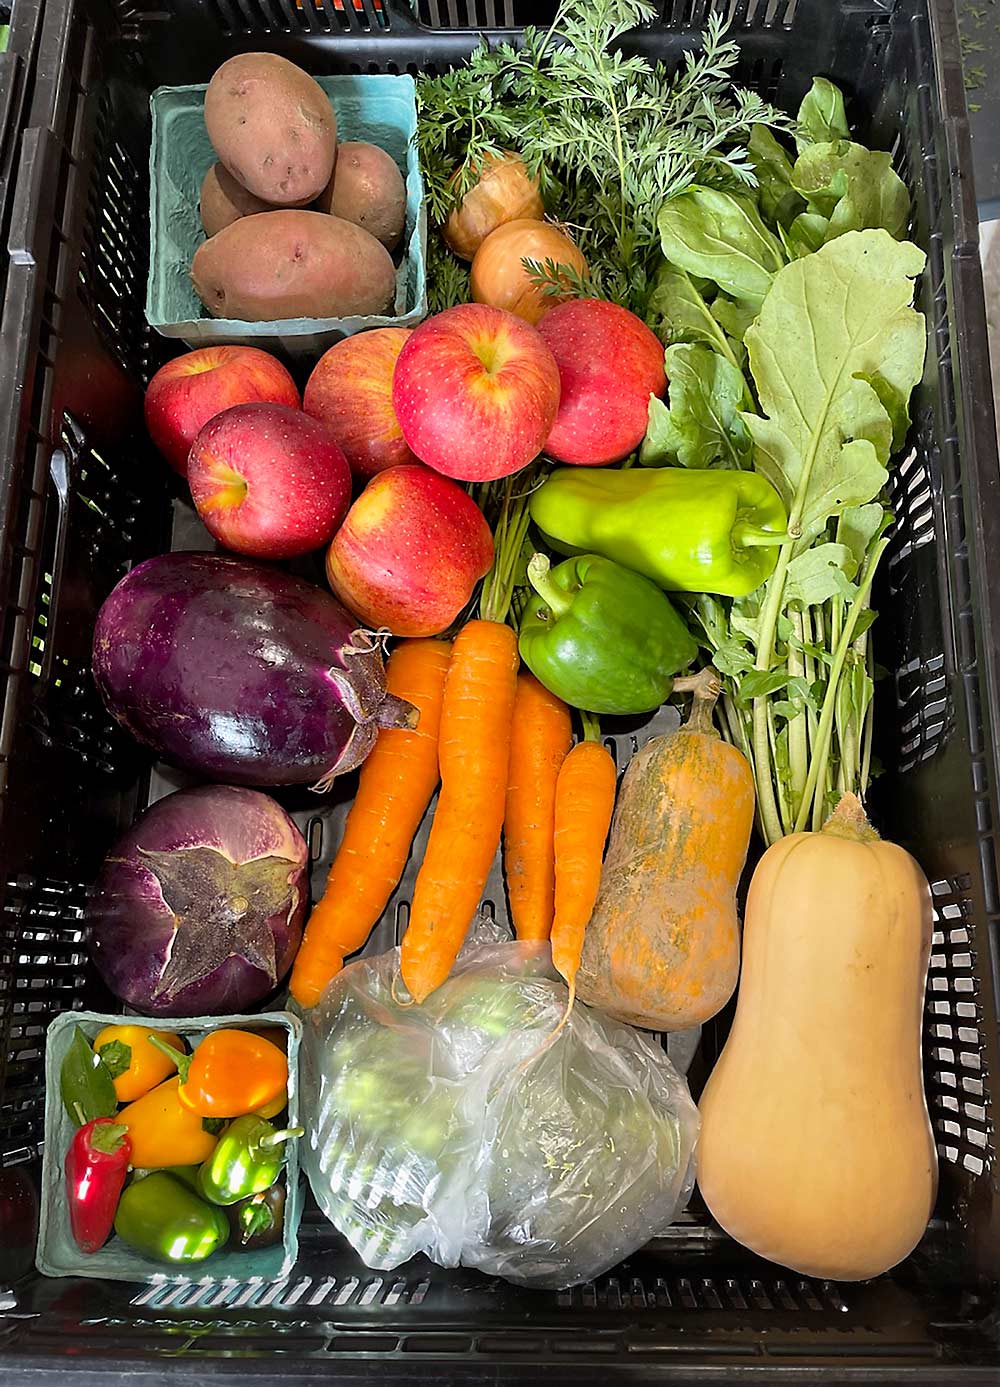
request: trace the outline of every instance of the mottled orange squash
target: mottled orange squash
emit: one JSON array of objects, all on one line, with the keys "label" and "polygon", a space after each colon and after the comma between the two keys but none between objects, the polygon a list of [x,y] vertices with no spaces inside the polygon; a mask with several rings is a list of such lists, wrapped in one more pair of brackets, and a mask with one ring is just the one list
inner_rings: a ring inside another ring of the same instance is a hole
[{"label": "mottled orange squash", "polygon": [[653,739],[632,758],[621,787],[596,906],[586,931],[577,988],[581,999],[634,1026],[664,1031],[685,1029],[709,1019],[728,1002],[738,979],[740,951],[736,890],[748,848],[755,803],[752,773],[743,753],[720,739],[712,727],[712,713],[719,689],[713,671],[708,671],[697,686],[690,720],[674,734]]}]

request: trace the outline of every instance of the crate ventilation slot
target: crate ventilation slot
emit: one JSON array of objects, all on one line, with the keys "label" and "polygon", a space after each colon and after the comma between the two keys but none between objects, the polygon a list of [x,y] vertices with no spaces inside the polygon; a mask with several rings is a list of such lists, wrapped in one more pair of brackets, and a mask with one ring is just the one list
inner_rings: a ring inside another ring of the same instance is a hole
[{"label": "crate ventilation slot", "polygon": [[935,881],[932,885],[934,919],[925,1022],[925,1068],[928,1100],[941,1158],[976,1177],[993,1165],[993,1133],[979,1025],[978,988],[974,969],[975,937],[968,880],[960,879]]},{"label": "crate ventilation slot", "polygon": [[564,1308],[627,1310],[642,1309],[664,1309],[701,1311],[774,1312],[783,1310],[795,1313],[845,1313],[849,1309],[839,1288],[832,1283],[801,1279],[792,1281],[718,1278],[625,1278],[612,1276],[558,1293],[558,1304]]},{"label": "crate ventilation slot", "polygon": [[[544,27],[552,21],[558,7],[557,0],[417,0],[416,13],[420,22],[433,29],[472,29],[517,28],[529,25]],[[659,0],[657,10],[663,25],[668,29],[701,29],[710,13],[717,12],[728,16],[734,28],[788,28],[794,23],[798,0]]]},{"label": "crate ventilation slot", "polygon": [[0,1106],[0,1149],[4,1166],[33,1158],[41,1139],[44,1111],[44,1048],[46,1027],[58,1012],[75,1008],[83,989],[86,954],[83,920],[85,897],[84,887],[60,882],[20,878],[7,884],[0,920],[0,1027],[5,1038],[2,1099]]},{"label": "crate ventilation slot", "polygon": [[410,1281],[393,1276],[361,1278],[350,1276],[341,1278],[317,1278],[304,1277],[275,1282],[226,1280],[218,1281],[209,1278],[196,1282],[186,1280],[157,1282],[133,1298],[130,1305],[152,1309],[285,1309],[317,1307],[420,1305],[430,1288],[430,1280]]},{"label": "crate ventilation slot", "polygon": [[144,311],[147,252],[142,223],[134,215],[134,205],[148,202],[148,175],[114,136],[117,123],[110,96],[105,92],[97,117],[95,166],[85,224],[79,272],[79,292],[93,322],[110,352],[127,371],[134,371],[141,363],[146,332]]}]

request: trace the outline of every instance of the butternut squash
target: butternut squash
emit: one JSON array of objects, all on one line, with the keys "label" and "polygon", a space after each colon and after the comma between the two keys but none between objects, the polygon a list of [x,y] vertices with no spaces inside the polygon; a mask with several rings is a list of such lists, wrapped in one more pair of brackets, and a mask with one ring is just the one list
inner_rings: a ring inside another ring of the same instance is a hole
[{"label": "butternut squash", "polygon": [[712,726],[712,712],[720,689],[713,669],[699,676],[689,722],[674,734],[653,739],[632,758],[621,787],[596,906],[586,930],[577,987],[578,996],[611,1015],[636,1026],[665,1031],[685,1029],[707,1020],[724,1006],[735,988],[739,967],[739,931],[735,893],[748,848],[755,804],[752,774],[744,755],[718,737]]},{"label": "butternut squash", "polygon": [[848,1280],[873,1278],[910,1254],[925,1229],[936,1194],[937,1156],[922,1087],[921,1026],[931,935],[931,903],[928,885],[918,865],[901,847],[879,839],[855,796],[847,794],[820,833],[793,833],[767,849],[752,878],[745,921],[743,970],[733,1028],[702,1096],[698,1175],[701,1192],[713,1216],[727,1232],[758,1254],[808,1276]]}]

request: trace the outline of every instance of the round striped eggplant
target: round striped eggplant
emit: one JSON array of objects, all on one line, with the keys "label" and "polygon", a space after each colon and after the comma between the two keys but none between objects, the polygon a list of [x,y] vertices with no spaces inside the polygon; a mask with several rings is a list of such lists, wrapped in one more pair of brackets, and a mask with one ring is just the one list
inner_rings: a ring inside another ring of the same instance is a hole
[{"label": "round striped eggplant", "polygon": [[308,897],[308,853],[304,839],[287,813],[269,796],[241,787],[213,785],[173,793],[155,802],[111,849],[89,898],[87,912],[92,960],[111,991],[126,1004],[149,1015],[194,1016],[241,1012],[259,1004],[287,974],[300,942]]},{"label": "round striped eggplant", "polygon": [[411,705],[387,693],[379,639],[364,629],[329,593],[275,569],[226,555],[177,552],[150,559],[131,570],[110,594],[99,614],[94,637],[93,667],[96,683],[112,715],[134,736],[164,758],[212,779],[253,786],[311,783],[325,789],[333,777],[358,767],[372,747],[379,727],[415,727],[417,712]]}]

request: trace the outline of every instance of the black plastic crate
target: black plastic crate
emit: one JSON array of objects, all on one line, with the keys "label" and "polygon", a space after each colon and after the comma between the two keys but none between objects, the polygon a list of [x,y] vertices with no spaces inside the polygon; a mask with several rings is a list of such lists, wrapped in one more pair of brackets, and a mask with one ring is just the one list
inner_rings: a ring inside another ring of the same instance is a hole
[{"label": "black plastic crate", "polygon": [[[917,1252],[893,1274],[866,1285],[820,1284],[759,1261],[724,1237],[695,1202],[679,1224],[610,1276],[563,1294],[537,1293],[420,1262],[387,1274],[368,1273],[314,1209],[305,1214],[297,1272],[281,1286],[204,1282],[155,1288],[39,1279],[33,1272],[45,1025],[58,1010],[108,1002],[87,964],[81,923],[86,888],[114,834],[151,798],[178,782],[113,728],[89,681],[89,642],[98,605],[129,564],[168,546],[187,547],[207,539],[143,434],[140,388],[171,348],[144,327],[150,92],[157,84],[204,81],[234,51],[271,47],[318,73],[428,70],[464,60],[483,26],[510,38],[517,24],[552,17],[545,0],[417,0],[415,16],[394,0],[126,0],[45,0],[38,60],[20,156],[0,332],[0,835],[0,1349],[4,1381],[41,1383],[71,1372],[79,1382],[276,1378],[398,1382],[823,1381],[996,1382],[1000,1366],[1000,1226],[993,1093],[999,1093],[997,832],[1000,588],[989,569],[1000,549],[1000,487],[957,28],[947,0],[727,0],[742,48],[742,77],[793,110],[816,71],[842,82],[861,137],[894,152],[914,196],[914,235],[930,256],[918,290],[930,337],[926,374],[915,400],[911,444],[892,474],[898,524],[879,599],[876,656],[890,674],[879,689],[882,777],[872,807],[880,827],[915,852],[933,883],[937,920],[924,1032],[928,1095],[941,1153],[941,1191],[934,1219]],[[661,21],[627,42],[674,64],[712,7],[707,0],[666,0]],[[317,888],[333,853],[345,789],[328,799],[285,794],[311,844]],[[726,1016],[707,1025],[690,1073],[696,1092],[725,1038]],[[376,950],[392,942],[404,917],[406,881],[372,940]],[[626,757],[634,742],[623,732],[615,748]]]}]

